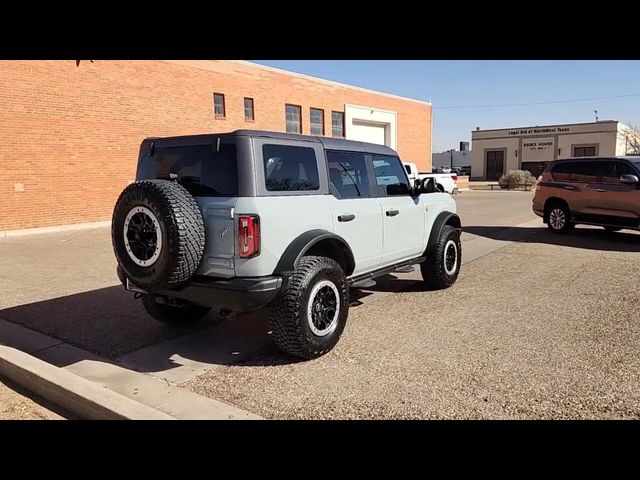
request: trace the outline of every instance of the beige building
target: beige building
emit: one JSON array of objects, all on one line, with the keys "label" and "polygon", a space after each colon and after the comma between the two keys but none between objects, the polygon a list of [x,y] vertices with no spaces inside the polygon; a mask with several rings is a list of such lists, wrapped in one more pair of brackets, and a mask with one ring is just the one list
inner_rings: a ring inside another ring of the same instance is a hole
[{"label": "beige building", "polygon": [[547,162],[557,159],[570,157],[604,155],[618,156],[628,154],[627,127],[618,121],[605,120],[596,122],[511,128],[506,129],[478,130],[472,132],[472,144],[471,179],[496,181],[503,173],[518,169],[528,170],[536,176],[541,173]]}]

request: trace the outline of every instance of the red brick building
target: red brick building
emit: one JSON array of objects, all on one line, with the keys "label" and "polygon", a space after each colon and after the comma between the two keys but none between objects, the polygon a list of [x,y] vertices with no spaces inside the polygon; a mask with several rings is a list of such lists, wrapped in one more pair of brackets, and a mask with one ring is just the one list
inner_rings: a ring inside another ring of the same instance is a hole
[{"label": "red brick building", "polygon": [[123,188],[134,179],[139,143],[146,137],[221,132],[244,128],[284,131],[300,131],[305,134],[343,135],[347,138],[384,143],[396,149],[404,160],[414,162],[423,170],[431,169],[431,107],[429,103],[368,90],[244,62],[230,61],[82,61],[0,61],[0,231],[109,220],[115,200]]}]

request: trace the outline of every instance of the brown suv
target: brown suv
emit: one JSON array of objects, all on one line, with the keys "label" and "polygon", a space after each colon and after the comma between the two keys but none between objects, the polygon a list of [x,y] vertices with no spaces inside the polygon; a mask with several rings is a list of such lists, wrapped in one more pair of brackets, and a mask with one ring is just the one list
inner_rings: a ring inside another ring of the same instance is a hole
[{"label": "brown suv", "polygon": [[538,180],[533,201],[533,210],[537,215],[541,216],[551,231],[559,233],[569,232],[576,224],[586,224],[602,226],[609,231],[615,231],[625,228],[640,229],[640,157],[583,157],[558,160],[550,163]]}]

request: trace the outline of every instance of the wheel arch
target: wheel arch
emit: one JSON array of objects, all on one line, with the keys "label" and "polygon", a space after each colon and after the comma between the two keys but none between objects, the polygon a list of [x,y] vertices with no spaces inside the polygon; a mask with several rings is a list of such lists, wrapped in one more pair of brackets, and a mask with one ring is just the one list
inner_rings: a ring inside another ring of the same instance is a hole
[{"label": "wheel arch", "polygon": [[332,258],[342,266],[346,276],[351,275],[355,268],[355,259],[352,251],[345,239],[334,233],[324,230],[317,229],[308,231],[300,235],[289,244],[280,258],[274,270],[274,274],[286,274],[294,271],[302,257],[310,254]]},{"label": "wheel arch", "polygon": [[560,204],[566,207],[569,212],[570,210],[569,205],[567,201],[560,197],[554,196],[547,198],[544,204],[543,217],[543,222],[548,224],[549,213],[550,207],[555,204]]},{"label": "wheel arch", "polygon": [[461,221],[458,215],[452,212],[444,211],[439,214],[434,221],[427,244],[426,251],[430,251],[434,249],[443,227],[448,225],[460,230],[462,229]]}]

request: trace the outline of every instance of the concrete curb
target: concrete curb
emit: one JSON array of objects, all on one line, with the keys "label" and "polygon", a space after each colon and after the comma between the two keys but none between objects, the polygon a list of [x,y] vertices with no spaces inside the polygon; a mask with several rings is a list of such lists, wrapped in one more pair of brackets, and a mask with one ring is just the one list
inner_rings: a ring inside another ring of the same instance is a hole
[{"label": "concrete curb", "polygon": [[0,238],[7,237],[17,237],[51,233],[90,229],[106,227],[111,225],[111,221],[101,221],[97,222],[83,223],[65,225],[51,226],[47,227],[31,228],[15,230],[0,231]]},{"label": "concrete curb", "polygon": [[0,374],[26,389],[33,392],[63,409],[84,419],[99,420],[170,420],[175,418],[166,414],[114,392],[61,368],[56,367],[21,351],[4,345],[0,345]]}]

